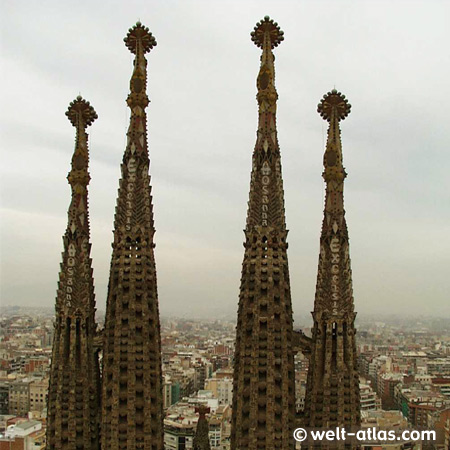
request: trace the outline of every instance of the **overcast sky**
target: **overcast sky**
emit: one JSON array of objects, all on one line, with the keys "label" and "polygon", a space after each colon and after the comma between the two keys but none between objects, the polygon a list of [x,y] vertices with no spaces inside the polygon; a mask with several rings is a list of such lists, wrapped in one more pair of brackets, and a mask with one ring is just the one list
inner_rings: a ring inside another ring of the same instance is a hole
[{"label": "overcast sky", "polygon": [[1,304],[54,305],[70,192],[66,178],[74,147],[74,129],[64,114],[70,102],[80,93],[94,105],[99,117],[89,130],[91,184],[89,189],[92,251],[97,307],[105,308],[111,249],[113,217],[129,115],[126,100],[133,59],[122,40],[137,19],[150,28],[159,43],[148,56],[148,127],[156,232],[156,258],[160,307],[162,315],[216,317],[236,315],[252,155],[257,125],[256,81],[260,51],[249,39],[255,23],[266,15],[275,19],[285,33],[285,41],[275,50],[279,140],[281,149],[289,241],[289,258],[294,315],[304,315],[313,309],[325,185],[321,177],[326,124],[316,112],[318,102],[333,86],[347,96],[353,111],[341,125],[346,170],[345,195],[356,310],[365,313],[411,313],[450,316],[450,129],[448,120],[450,92],[450,2],[444,1],[169,1],[1,1],[1,100]]}]

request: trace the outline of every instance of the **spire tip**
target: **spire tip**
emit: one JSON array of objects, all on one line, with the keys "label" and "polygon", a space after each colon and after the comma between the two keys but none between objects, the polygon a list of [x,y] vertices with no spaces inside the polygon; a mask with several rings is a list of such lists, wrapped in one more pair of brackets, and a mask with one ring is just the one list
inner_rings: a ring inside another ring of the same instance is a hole
[{"label": "spire tip", "polygon": [[271,48],[272,49],[278,46],[284,39],[284,32],[280,28],[277,22],[274,22],[267,14],[262,21],[256,23],[255,29],[251,33],[251,39],[255,44],[258,48],[263,48],[264,44],[264,37],[266,32],[269,33]]},{"label": "spire tip", "polygon": [[86,127],[91,125],[98,117],[96,112],[89,102],[83,99],[81,95],[78,95],[75,100],[70,103],[66,115],[74,127],[77,127],[79,123],[77,119],[81,118],[82,125],[86,128]]},{"label": "spire tip", "polygon": [[131,53],[136,54],[139,41],[142,47],[144,54],[150,52],[151,49],[157,45],[156,39],[149,30],[148,27],[143,26],[139,20],[132,28],[130,28],[128,33],[124,40],[126,46],[130,51]]},{"label": "spire tip", "polygon": [[338,121],[343,120],[347,117],[351,110],[351,106],[345,96],[340,92],[335,89],[324,95],[323,98],[319,104],[317,110],[323,119],[329,121],[331,120],[332,113],[334,110]]}]

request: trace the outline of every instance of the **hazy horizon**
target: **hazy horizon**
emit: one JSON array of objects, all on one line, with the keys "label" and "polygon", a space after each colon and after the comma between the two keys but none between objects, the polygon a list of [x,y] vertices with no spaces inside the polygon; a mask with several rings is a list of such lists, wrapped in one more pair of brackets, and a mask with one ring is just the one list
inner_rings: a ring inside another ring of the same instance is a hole
[{"label": "hazy horizon", "polygon": [[[356,326],[380,323],[384,323],[387,325],[397,324],[400,328],[406,326],[411,327],[418,324],[422,324],[438,323],[440,327],[450,330],[450,318],[439,316],[440,315],[409,313],[397,314],[377,312],[375,313],[357,313],[356,320]],[[176,314],[161,314],[161,321],[170,321],[174,320],[179,321],[206,322],[212,323],[218,321],[233,324],[237,323],[237,314],[231,313],[215,316],[207,311],[203,311],[209,314],[193,314],[192,311],[187,310]],[[27,312],[27,316],[33,314],[43,315],[54,319],[54,306],[46,306],[8,305],[0,305],[0,313],[9,316],[16,315],[13,311],[19,310],[18,313],[22,313]],[[308,333],[313,324],[311,313],[294,313],[294,329],[302,329]],[[99,327],[103,328],[106,310],[102,309],[97,309],[96,313],[97,323]]]}]

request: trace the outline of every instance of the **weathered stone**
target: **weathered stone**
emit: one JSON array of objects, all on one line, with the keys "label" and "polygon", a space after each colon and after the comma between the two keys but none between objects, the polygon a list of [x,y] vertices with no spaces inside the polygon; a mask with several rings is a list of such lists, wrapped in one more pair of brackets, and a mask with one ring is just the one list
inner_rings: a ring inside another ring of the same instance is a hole
[{"label": "weathered stone", "polygon": [[327,94],[319,105],[318,110],[322,117],[329,122],[328,138],[323,162],[325,169],[323,175],[326,185],[325,209],[320,242],[320,252],[313,320],[311,354],[308,374],[305,407],[304,426],[318,428],[349,427],[360,426],[360,403],[354,321],[355,317],[349,251],[349,241],[343,202],[343,187],[346,174],[342,161],[342,150],[339,123],[350,113],[350,106],[341,94],[334,90]]},{"label": "weathered stone", "polygon": [[47,429],[47,450],[99,450],[100,402],[100,378],[97,348],[93,347],[96,333],[94,288],[90,255],[90,238],[87,187],[89,183],[87,135],[85,129],[98,117],[93,108],[80,96],[70,105],[66,114],[76,130],[76,143],[72,163],[72,168],[68,176],[72,191],[72,198],[68,213],[68,225],[63,240],[64,246],[56,300],[56,317],[49,385]]},{"label": "weathered stone", "polygon": [[115,216],[113,250],[110,274],[104,335],[102,393],[102,450],[163,450],[163,409],[160,330],[154,251],[154,228],[147,142],[147,126],[145,109],[149,102],[146,92],[147,75],[145,54],[156,45],[156,41],[147,28],[138,23],[130,31],[125,39],[126,46],[136,55],[127,103],[131,110],[130,124],[127,135],[128,139],[121,167],[121,177]]},{"label": "weathered stone", "polygon": [[292,449],[294,444],[293,437],[295,408],[294,387],[293,321],[288,267],[283,185],[281,170],[281,160],[276,128],[276,102],[278,97],[275,87],[274,55],[271,50],[283,40],[283,34],[277,25],[268,17],[255,26],[252,39],[258,47],[262,48],[261,66],[257,81],[258,90],[259,118],[257,140],[253,155],[249,203],[244,245],[245,249],[242,271],[236,341],[233,393],[233,409],[231,439],[231,448],[240,450],[273,449]]},{"label": "weathered stone", "polygon": [[209,438],[209,427],[208,422],[206,418],[206,414],[210,412],[210,409],[202,405],[195,409],[199,414],[199,419],[197,425],[196,432],[195,436],[193,440],[193,450],[211,450]]}]

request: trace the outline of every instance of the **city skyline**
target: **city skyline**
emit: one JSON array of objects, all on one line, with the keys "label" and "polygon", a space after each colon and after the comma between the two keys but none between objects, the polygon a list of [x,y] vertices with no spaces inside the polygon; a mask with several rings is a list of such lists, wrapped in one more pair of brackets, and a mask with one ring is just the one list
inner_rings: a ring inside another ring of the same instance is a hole
[{"label": "city skyline", "polygon": [[[362,426],[386,427],[388,422],[402,429],[420,426],[432,430],[441,430],[441,444],[444,439],[442,429],[447,422],[447,443],[449,438],[450,412],[450,327],[437,328],[438,319],[422,322],[422,328],[402,317],[390,324],[371,321],[358,327],[358,336]],[[212,450],[230,449],[230,408],[232,393],[232,365],[235,333],[234,323],[180,319],[162,321],[161,333],[165,372],[164,381],[165,389],[164,402],[166,410],[165,429],[166,448],[175,450],[182,441],[193,443],[198,417],[194,406],[206,403],[210,409],[208,416],[210,428],[209,437]],[[1,308],[0,313],[1,330],[0,413],[7,414],[1,425],[8,426],[6,441],[11,435],[18,443],[23,439],[15,433],[26,426],[31,433],[25,439],[42,444],[45,436],[46,396],[53,331],[52,320],[54,313],[50,312],[46,317],[38,316],[38,308],[25,308],[15,309]],[[296,409],[304,412],[306,379],[309,369],[308,359],[299,354],[296,360]],[[3,435],[4,427],[0,432],[0,441],[5,442]],[[28,412],[32,414],[33,420],[24,417]]]},{"label": "city skyline", "polygon": [[[63,113],[68,102],[80,92],[94,103],[100,119],[90,132],[91,182],[89,187],[93,268],[97,307],[105,310],[114,210],[120,161],[125,148],[127,83],[132,60],[122,46],[123,32],[139,18],[159,39],[149,65],[149,141],[157,233],[155,237],[161,316],[182,311],[202,317],[222,312],[233,316],[237,310],[242,247],[251,160],[257,122],[254,74],[259,66],[248,34],[255,20],[267,14],[282,25],[288,38],[277,54],[278,124],[283,161],[293,310],[295,314],[308,313],[313,307],[323,201],[322,161],[326,129],[316,112],[318,97],[335,86],[348,95],[353,106],[352,120],[346,123],[344,165],[348,173],[344,195],[351,238],[355,307],[362,314],[388,309],[397,312],[450,316],[448,300],[449,182],[445,170],[450,161],[447,150],[450,137],[440,106],[450,89],[447,83],[450,61],[444,45],[449,36],[444,19],[447,6],[439,2],[416,2],[407,9],[392,4],[387,11],[371,2],[343,2],[340,7],[328,2],[302,4],[255,2],[221,4],[196,2],[157,4],[130,3],[105,16],[104,6],[93,4],[86,11],[50,2],[43,8],[11,4],[4,5],[2,61],[5,68],[3,127],[1,277],[1,304],[54,305],[69,190],[66,178],[73,149],[72,130]],[[39,24],[44,17],[52,26],[42,30]]]}]

